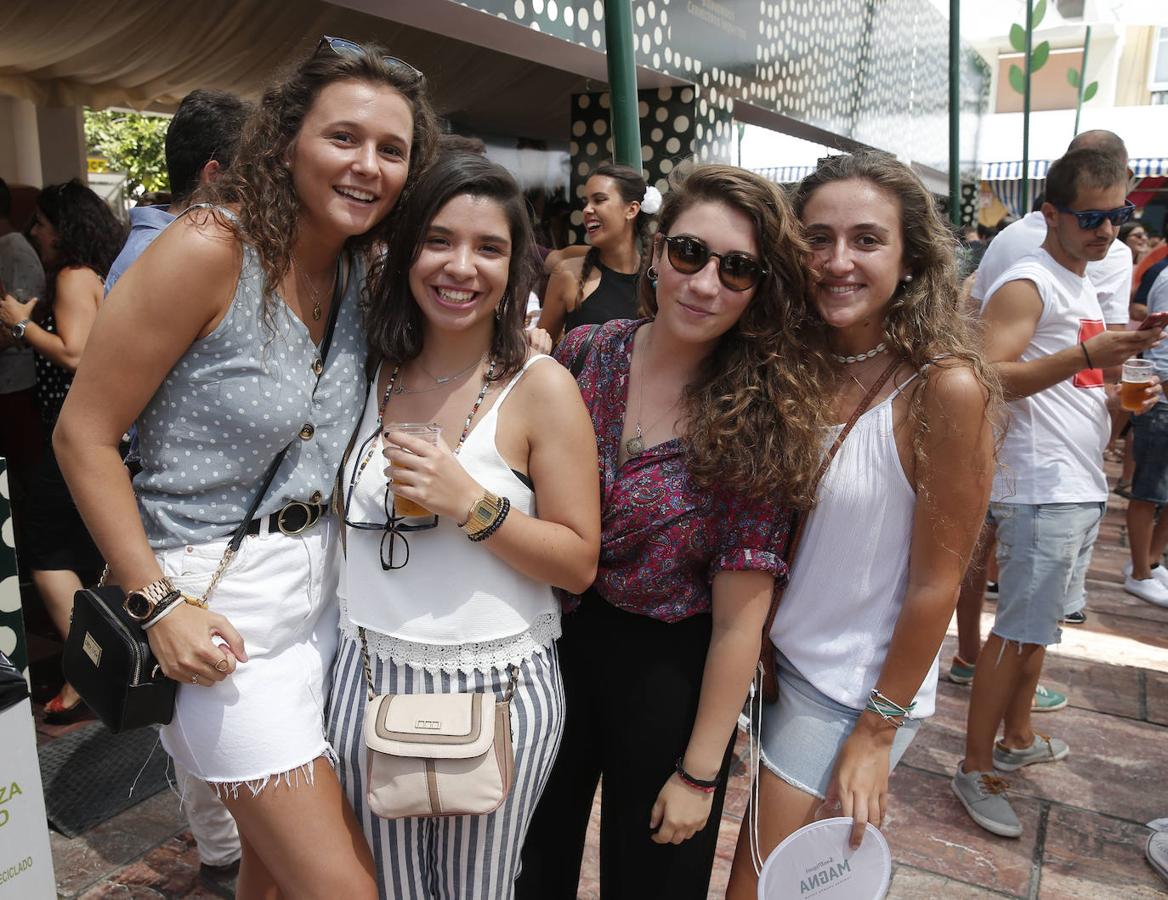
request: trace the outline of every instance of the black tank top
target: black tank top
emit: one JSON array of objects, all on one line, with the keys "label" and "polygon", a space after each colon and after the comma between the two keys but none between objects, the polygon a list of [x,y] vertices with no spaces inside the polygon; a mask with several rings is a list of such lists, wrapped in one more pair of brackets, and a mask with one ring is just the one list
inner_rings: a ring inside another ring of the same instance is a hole
[{"label": "black tank top", "polygon": [[598,261],[596,266],[601,272],[600,283],[592,293],[584,298],[580,306],[565,315],[564,334],[581,325],[601,324],[614,319],[634,319],[638,317],[637,289],[638,275],[620,273],[606,267]]}]

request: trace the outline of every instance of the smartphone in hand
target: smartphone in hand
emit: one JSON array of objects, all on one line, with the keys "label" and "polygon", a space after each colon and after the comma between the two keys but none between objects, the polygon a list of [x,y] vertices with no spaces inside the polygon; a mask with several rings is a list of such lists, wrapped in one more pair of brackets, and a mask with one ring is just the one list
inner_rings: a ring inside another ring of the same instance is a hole
[{"label": "smartphone in hand", "polygon": [[1147,315],[1141,322],[1138,328],[1141,331],[1155,328],[1168,326],[1168,312],[1154,312]]}]

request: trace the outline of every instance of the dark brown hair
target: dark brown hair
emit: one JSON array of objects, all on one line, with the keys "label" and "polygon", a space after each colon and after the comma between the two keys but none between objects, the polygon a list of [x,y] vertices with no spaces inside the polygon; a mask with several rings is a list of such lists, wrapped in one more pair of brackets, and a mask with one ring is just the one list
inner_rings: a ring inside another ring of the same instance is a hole
[{"label": "dark brown hair", "polygon": [[[612,180],[624,204],[642,203],[647,188],[647,184],[640,171],[629,166],[612,163],[601,163],[588,177],[606,177]],[[645,260],[649,252],[651,223],[654,217],[641,209],[633,221],[634,239],[639,242],[641,257],[641,269],[645,269]],[[575,306],[579,307],[583,300],[584,285],[600,258],[600,250],[596,247],[590,247],[582,261]]]},{"label": "dark brown hair", "polygon": [[385,264],[372,281],[366,319],[371,364],[381,360],[397,365],[418,357],[423,345],[422,318],[409,286],[409,275],[431,223],[443,207],[454,198],[465,195],[493,200],[502,208],[510,227],[511,249],[507,287],[499,306],[489,355],[496,364],[495,380],[509,377],[521,368],[527,356],[524,322],[528,297],[538,275],[531,226],[524,197],[513,177],[504,168],[477,154],[455,153],[442,156],[419,180],[416,187],[400,206],[400,214],[385,254]]}]

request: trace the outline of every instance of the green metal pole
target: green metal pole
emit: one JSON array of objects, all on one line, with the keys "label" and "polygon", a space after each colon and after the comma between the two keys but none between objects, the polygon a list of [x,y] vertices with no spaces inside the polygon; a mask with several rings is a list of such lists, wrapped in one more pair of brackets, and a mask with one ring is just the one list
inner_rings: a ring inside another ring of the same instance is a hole
[{"label": "green metal pole", "polygon": [[1032,72],[1031,63],[1033,28],[1033,0],[1026,0],[1026,16],[1024,62],[1023,154],[1022,165],[1022,216],[1030,212],[1029,154],[1029,138],[1031,95],[1031,80]]},{"label": "green metal pole", "polygon": [[608,76],[610,91],[610,111],[615,163],[641,170],[642,165],[631,0],[604,0]]},{"label": "green metal pole", "polygon": [[1073,136],[1079,134],[1080,118],[1081,110],[1084,98],[1084,94],[1086,82],[1086,72],[1089,46],[1091,38],[1091,26],[1087,26],[1084,43],[1082,63],[1081,68],[1079,73],[1077,102]]},{"label": "green metal pole", "polygon": [[960,141],[960,0],[950,0],[949,25],[949,173],[950,219],[955,226],[961,225]]}]

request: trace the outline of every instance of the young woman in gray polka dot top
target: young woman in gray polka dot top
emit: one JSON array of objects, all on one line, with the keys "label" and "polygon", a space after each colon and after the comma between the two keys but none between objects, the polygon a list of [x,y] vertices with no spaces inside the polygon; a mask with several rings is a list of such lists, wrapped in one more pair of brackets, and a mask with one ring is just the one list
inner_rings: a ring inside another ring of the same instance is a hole
[{"label": "young woman in gray polka dot top", "polygon": [[[335,521],[327,510],[341,457],[362,411],[365,355],[360,311],[367,249],[387,237],[395,202],[432,155],[437,129],[420,72],[374,48],[326,37],[285,82],[269,89],[245,131],[235,167],[205,192],[207,202],[175,221],[124,275],[103,306],[58,426],[55,444],[76,502],[112,570],[112,581],[160,600],[156,619],[147,613],[144,627],[165,674],[180,683],[173,722],[163,727],[162,742],[177,763],[216,789],[238,823],[243,851],[238,886],[240,896],[376,897],[372,858],[329,764],[334,756],[322,730],[327,671],[337,644]],[[176,590],[186,599],[201,597],[271,462],[288,447],[241,548],[204,609],[192,602],[168,602]],[[133,488],[117,454],[118,438],[137,420],[143,468]]]}]

